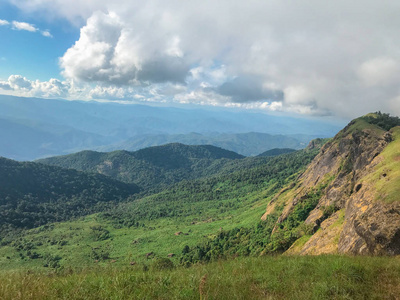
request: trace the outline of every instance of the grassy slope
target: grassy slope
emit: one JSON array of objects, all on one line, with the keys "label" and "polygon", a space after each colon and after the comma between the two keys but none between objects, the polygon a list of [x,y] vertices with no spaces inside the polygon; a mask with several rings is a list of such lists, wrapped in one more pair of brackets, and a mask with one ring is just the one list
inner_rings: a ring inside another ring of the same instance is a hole
[{"label": "grassy slope", "polygon": [[198,265],[188,268],[178,268],[170,270],[159,270],[154,263],[146,272],[141,264],[122,268],[109,264],[105,266],[95,266],[80,272],[69,270],[56,274],[52,272],[35,273],[29,272],[0,272],[0,299],[159,299],[300,299],[396,299],[400,293],[400,262],[399,258],[376,257],[308,256],[304,257],[268,257],[242,258],[225,261],[220,261],[204,265]]},{"label": "grassy slope", "polygon": [[[251,193],[241,199],[242,204],[239,208],[230,210],[223,213],[217,211],[212,207],[208,210],[204,208],[202,214],[176,218],[159,218],[152,220],[139,221],[146,227],[132,227],[114,228],[113,224],[97,215],[92,215],[79,220],[61,223],[57,223],[53,226],[30,230],[22,239],[23,243],[13,242],[9,245],[0,248],[0,265],[4,269],[30,268],[43,266],[43,259],[30,259],[26,257],[26,251],[15,251],[14,245],[25,244],[32,241],[35,245],[34,251],[44,256],[47,254],[58,255],[62,257],[62,265],[78,267],[84,265],[92,264],[94,260],[91,256],[93,246],[110,252],[110,259],[117,259],[117,264],[126,265],[132,260],[137,261],[144,261],[146,253],[153,252],[159,257],[166,257],[170,253],[180,254],[185,245],[194,246],[205,236],[217,232],[220,228],[229,229],[239,226],[251,226],[261,217],[270,198],[267,191]],[[90,228],[99,225],[110,232],[110,238],[102,241],[96,241]],[[179,231],[185,233],[178,236],[174,234]],[[21,259],[19,253],[23,253],[25,257]],[[67,245],[62,245],[63,241],[67,241]],[[202,202],[193,204],[201,206]],[[144,202],[149,199],[142,199]]]},{"label": "grassy slope", "polygon": [[400,152],[400,126],[391,129],[393,139],[379,156],[378,158],[383,160],[374,168],[374,172],[364,178],[362,182],[368,184],[373,183],[377,191],[376,198],[390,203],[396,201],[400,200]]}]

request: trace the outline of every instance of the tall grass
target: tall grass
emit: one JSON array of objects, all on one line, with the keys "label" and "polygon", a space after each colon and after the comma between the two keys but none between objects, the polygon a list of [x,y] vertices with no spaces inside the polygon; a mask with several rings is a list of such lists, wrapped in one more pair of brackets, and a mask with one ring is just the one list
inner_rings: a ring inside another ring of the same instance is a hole
[{"label": "tall grass", "polygon": [[396,299],[400,298],[400,258],[378,257],[315,256],[311,257],[282,256],[268,257],[240,258],[184,268],[178,267],[171,270],[159,270],[150,266],[136,265],[131,268],[119,268],[113,265],[102,267],[98,266],[79,271],[65,270],[59,273],[15,272],[0,272],[0,299]]}]

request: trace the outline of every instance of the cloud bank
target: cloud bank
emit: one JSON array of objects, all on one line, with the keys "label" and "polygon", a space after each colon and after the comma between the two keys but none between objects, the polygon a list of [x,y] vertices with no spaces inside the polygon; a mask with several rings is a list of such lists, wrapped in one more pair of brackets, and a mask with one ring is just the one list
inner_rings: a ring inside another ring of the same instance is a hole
[{"label": "cloud bank", "polygon": [[171,0],[127,1],[108,1],[16,0],[12,2],[27,13],[43,12],[61,17],[80,27],[80,37],[65,53],[60,59],[60,66],[66,81],[83,86],[87,97],[103,97],[132,100],[191,103],[258,108],[287,111],[304,114],[332,114],[345,117],[353,117],[370,111],[379,110],[400,114],[400,86],[399,82],[400,58],[400,38],[398,34],[400,2],[393,0],[366,0],[321,2],[317,0],[298,1],[280,0],[263,1],[259,0],[237,1],[223,0],[217,1],[205,0],[200,2]]}]

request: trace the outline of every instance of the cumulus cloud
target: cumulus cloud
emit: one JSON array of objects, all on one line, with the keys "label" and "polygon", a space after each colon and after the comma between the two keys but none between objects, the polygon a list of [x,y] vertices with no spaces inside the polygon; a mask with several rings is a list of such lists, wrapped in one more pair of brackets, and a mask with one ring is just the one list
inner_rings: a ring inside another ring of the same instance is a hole
[{"label": "cumulus cloud", "polygon": [[[95,12],[87,21],[87,23],[81,30],[79,39],[74,46],[67,50],[64,56],[59,60],[65,77],[80,81],[125,85],[137,85],[148,82],[152,83],[173,82],[183,83],[191,67],[182,59],[182,53],[179,48],[179,40],[175,37],[170,40],[166,38],[163,45],[146,46],[140,38],[141,33],[122,21],[118,15],[112,12],[107,14],[100,12]],[[157,44],[161,42],[157,39]]]},{"label": "cumulus cloud", "polygon": [[[298,1],[278,0],[266,1],[256,0],[240,1],[222,0],[218,1],[206,0],[200,2],[171,0],[128,1],[118,0],[113,1],[9,0],[27,13],[40,12],[63,17],[81,27],[80,37],[72,47],[67,50],[60,60],[63,75],[68,80],[111,89],[109,93],[95,92],[93,96],[121,95],[120,89],[138,89],[145,99],[153,98],[158,101],[170,101],[253,107],[309,114],[335,114],[341,116],[352,117],[374,110],[385,110],[400,114],[400,107],[397,103],[400,96],[399,80],[400,42],[398,31],[400,20],[397,15],[400,8],[400,2],[395,0],[376,0],[332,1],[328,3],[317,0]],[[166,83],[185,86],[184,92],[178,91],[174,94],[162,95],[160,87]],[[124,98],[138,94],[126,92]]]},{"label": "cumulus cloud", "polygon": [[10,25],[8,24],[10,23],[6,20],[4,20],[0,19],[0,26]]},{"label": "cumulus cloud", "polygon": [[8,83],[12,89],[30,89],[32,85],[30,81],[20,75],[11,75],[8,79]]},{"label": "cumulus cloud", "polygon": [[12,75],[5,81],[0,81],[0,89],[15,92],[16,95],[28,96],[43,97],[49,98],[56,97],[58,98],[67,97],[71,94],[76,94],[73,90],[71,83],[65,81],[63,82],[57,79],[51,79],[48,81],[40,81],[38,80],[32,81],[20,75]]}]

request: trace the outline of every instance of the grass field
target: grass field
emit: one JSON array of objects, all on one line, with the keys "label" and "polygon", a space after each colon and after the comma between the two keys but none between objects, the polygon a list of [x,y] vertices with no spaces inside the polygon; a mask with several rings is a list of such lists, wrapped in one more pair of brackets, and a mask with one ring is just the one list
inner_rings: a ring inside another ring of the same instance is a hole
[{"label": "grass field", "polygon": [[400,258],[378,257],[314,256],[264,256],[255,258],[240,258],[229,260],[223,260],[203,265],[195,265],[189,268],[180,267],[169,269],[169,265],[160,264],[155,261],[128,267],[118,267],[111,263],[102,266],[98,265],[78,271],[71,269],[65,269],[60,272],[4,271],[0,273],[0,299],[400,299]]},{"label": "grass field", "polygon": [[[269,193],[266,191],[249,194],[242,198],[242,203],[240,207],[223,212],[217,211],[212,207],[208,210],[204,207],[208,204],[203,202],[203,214],[192,215],[185,217],[161,218],[151,220],[139,221],[145,226],[115,228],[111,222],[103,219],[97,215],[92,215],[73,221],[56,223],[27,231],[21,234],[19,238],[13,238],[11,243],[0,248],[0,263],[2,270],[42,268],[49,256],[61,258],[57,263],[61,266],[70,266],[75,267],[93,265],[98,260],[97,264],[104,265],[113,259],[118,266],[129,265],[131,261],[139,262],[147,261],[145,254],[153,251],[155,257],[166,257],[170,252],[179,256],[186,245],[193,246],[204,240],[210,235],[216,234],[221,228],[228,230],[238,226],[244,227],[254,225],[261,217],[270,198],[265,196]],[[109,234],[103,239],[96,236],[93,228],[100,227]],[[28,253],[36,253],[41,257],[33,258],[29,257]],[[102,253],[108,253],[103,259],[95,256]],[[173,262],[178,263],[177,258],[173,257]],[[175,235],[178,231],[183,234]]]}]

